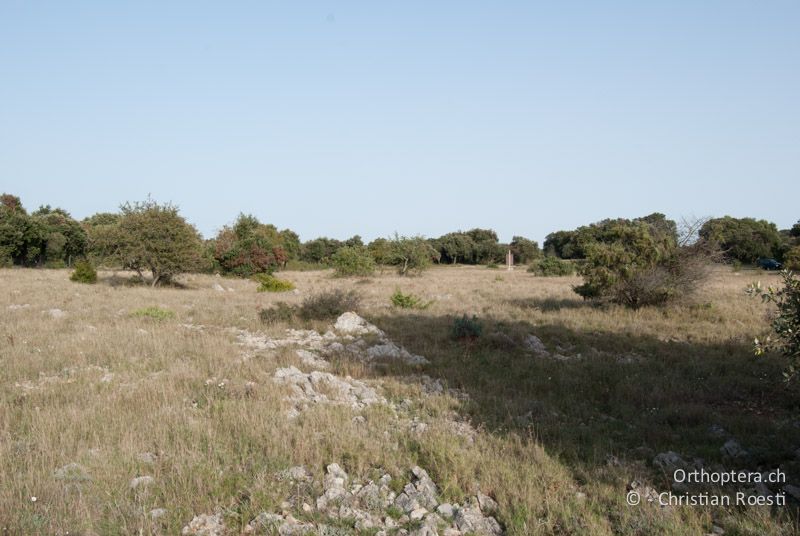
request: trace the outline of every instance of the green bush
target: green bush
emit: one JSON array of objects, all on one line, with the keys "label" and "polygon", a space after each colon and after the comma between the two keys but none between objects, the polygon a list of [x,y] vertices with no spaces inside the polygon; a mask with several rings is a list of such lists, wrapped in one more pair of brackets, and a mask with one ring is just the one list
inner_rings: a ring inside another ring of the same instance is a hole
[{"label": "green bush", "polygon": [[266,324],[274,324],[280,322],[291,322],[297,313],[297,308],[284,302],[277,302],[274,306],[262,309],[259,313],[260,320]]},{"label": "green bush", "polygon": [[481,335],[483,328],[481,323],[476,316],[468,317],[466,314],[461,317],[455,319],[451,328],[451,337],[457,340],[465,340],[472,341],[478,339]]},{"label": "green bush", "polygon": [[440,260],[440,253],[431,246],[429,242],[420,236],[409,238],[396,235],[389,243],[390,264],[396,266],[399,274],[404,276],[420,273],[429,267],[434,260]]},{"label": "green bush", "polygon": [[242,276],[249,276],[260,273],[269,273],[285,265],[290,258],[296,258],[299,253],[300,246],[299,237],[289,229],[279,231],[274,225],[261,223],[255,216],[240,214],[233,225],[223,227],[213,241],[213,257],[218,266],[226,273]]},{"label": "green bush", "polygon": [[368,276],[373,274],[375,270],[375,260],[365,246],[345,246],[336,251],[333,255],[331,259],[336,275],[341,277],[354,276]]},{"label": "green bush", "polygon": [[173,311],[162,309],[158,307],[147,307],[135,311],[130,315],[134,317],[147,318],[160,321],[162,320],[174,318],[175,314]]},{"label": "green bush", "polygon": [[434,302],[425,302],[420,298],[412,294],[403,294],[398,288],[391,297],[391,302],[393,306],[406,309],[426,309]]},{"label": "green bush", "polygon": [[769,336],[762,341],[755,339],[755,354],[759,355],[772,350],[780,352],[789,359],[788,371],[784,374],[789,380],[797,374],[800,368],[800,279],[790,271],[782,271],[782,277],[784,285],[780,290],[770,287],[763,292],[759,283],[748,287],[748,293],[752,295],[759,294],[764,302],[776,304],[777,310],[772,319],[772,327],[775,337]]},{"label": "green bush", "polygon": [[539,276],[544,276],[548,277],[553,276],[566,276],[573,275],[575,270],[574,264],[570,261],[564,260],[551,256],[546,256],[536,261],[528,268],[528,272],[534,273]]},{"label": "green bush", "polygon": [[284,292],[294,290],[295,286],[291,281],[279,279],[269,274],[258,274],[252,278],[261,285],[257,290],[259,292]]},{"label": "green bush", "polygon": [[70,277],[70,280],[76,282],[90,284],[96,283],[97,279],[97,272],[93,265],[87,260],[83,260],[76,262],[74,270]]},{"label": "green bush", "polygon": [[800,246],[796,246],[787,252],[784,258],[784,267],[789,270],[800,271]]},{"label": "green bush", "polygon": [[344,291],[340,289],[323,292],[309,297],[305,299],[299,308],[298,315],[302,320],[327,320],[335,318],[344,313],[350,311],[356,311],[360,303],[360,296],[354,291]]},{"label": "green bush", "polygon": [[495,263],[489,263],[491,264],[487,264],[486,267],[488,269],[495,269],[493,270],[499,269],[499,265]]}]

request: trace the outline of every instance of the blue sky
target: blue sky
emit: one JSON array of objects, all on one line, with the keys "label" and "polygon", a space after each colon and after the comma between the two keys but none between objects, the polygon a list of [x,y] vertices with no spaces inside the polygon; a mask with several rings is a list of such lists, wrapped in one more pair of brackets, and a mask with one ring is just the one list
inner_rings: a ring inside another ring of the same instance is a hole
[{"label": "blue sky", "polygon": [[0,5],[0,190],[16,193],[30,210],[47,203],[64,207],[79,218],[148,196],[180,205],[183,214],[208,237],[243,211],[309,238],[325,235],[343,239],[357,233],[368,239],[396,232],[434,236],[456,229],[492,226],[505,241],[518,234],[541,240],[547,233],[610,217],[636,217],[660,210],[671,217],[725,215],[766,218],[788,228],[800,215],[800,2],[675,1],[631,2],[178,2],[47,2],[4,0]]}]

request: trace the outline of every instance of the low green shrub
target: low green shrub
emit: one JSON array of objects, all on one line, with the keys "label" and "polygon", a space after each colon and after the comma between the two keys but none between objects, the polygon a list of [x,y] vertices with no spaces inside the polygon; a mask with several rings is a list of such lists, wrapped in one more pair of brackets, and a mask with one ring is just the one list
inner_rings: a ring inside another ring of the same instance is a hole
[{"label": "low green shrub", "polygon": [[492,269],[494,270],[499,269],[499,265],[495,263],[490,263],[486,265],[487,270],[488,269]]},{"label": "low green shrub", "polygon": [[796,246],[787,252],[784,258],[784,265],[785,269],[795,271],[800,271],[800,246]]},{"label": "low green shrub", "polygon": [[97,272],[93,265],[87,260],[81,260],[75,263],[75,268],[70,277],[70,281],[88,284],[93,284],[97,282]]},{"label": "low green shrub", "polygon": [[162,320],[175,318],[175,312],[157,307],[147,307],[135,311],[130,315],[134,317],[147,318],[160,321]]},{"label": "low green shrub", "polygon": [[351,290],[346,292],[340,289],[323,292],[309,297],[304,300],[297,311],[298,316],[304,320],[329,320],[337,317],[345,312],[357,310],[361,300],[360,296],[355,292]]},{"label": "low green shrub", "polygon": [[526,270],[539,276],[544,276],[548,277],[553,276],[566,276],[573,275],[575,270],[574,264],[570,261],[564,260],[551,256],[547,256],[536,261]]},{"label": "low green shrub", "polygon": [[362,246],[346,246],[337,250],[331,258],[332,264],[335,269],[335,274],[340,277],[357,276],[368,276],[373,274],[375,270],[375,260],[367,249]]},{"label": "low green shrub", "polygon": [[763,291],[760,283],[750,285],[747,291],[751,295],[760,295],[764,303],[770,303],[775,305],[776,309],[772,314],[772,334],[767,336],[763,340],[755,339],[754,343],[756,355],[761,355],[769,351],[781,352],[788,361],[788,367],[784,375],[787,380],[795,379],[800,373],[800,278],[790,271],[785,270],[781,274],[783,286],[779,288],[770,287]]},{"label": "low green shrub", "polygon": [[292,306],[284,302],[278,302],[271,307],[265,308],[260,310],[259,315],[261,321],[266,324],[274,324],[280,322],[291,322],[295,317],[297,313],[297,306]]},{"label": "low green shrub", "polygon": [[472,341],[478,339],[481,335],[483,328],[482,324],[474,314],[470,319],[465,313],[462,317],[454,319],[451,329],[451,337],[457,340],[465,340]]},{"label": "low green shrub", "polygon": [[260,284],[259,288],[256,290],[259,292],[284,292],[294,290],[295,286],[291,281],[279,279],[270,274],[262,273],[254,276],[253,279]]},{"label": "low green shrub", "polygon": [[426,302],[420,298],[412,294],[404,294],[397,288],[390,299],[393,306],[406,309],[426,309],[434,302]]}]

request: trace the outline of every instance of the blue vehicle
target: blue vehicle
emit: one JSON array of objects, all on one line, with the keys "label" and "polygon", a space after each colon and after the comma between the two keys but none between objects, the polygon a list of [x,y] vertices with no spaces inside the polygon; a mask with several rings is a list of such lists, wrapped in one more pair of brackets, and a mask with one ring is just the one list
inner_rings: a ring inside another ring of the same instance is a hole
[{"label": "blue vehicle", "polygon": [[759,258],[756,262],[757,265],[763,269],[768,270],[777,270],[781,269],[782,265],[777,260],[770,258]]}]

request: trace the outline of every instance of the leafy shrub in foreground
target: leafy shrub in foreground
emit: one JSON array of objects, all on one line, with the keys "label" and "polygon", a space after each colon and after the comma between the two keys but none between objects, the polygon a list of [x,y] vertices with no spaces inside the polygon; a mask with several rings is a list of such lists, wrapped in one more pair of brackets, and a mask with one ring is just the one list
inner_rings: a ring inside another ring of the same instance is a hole
[{"label": "leafy shrub in foreground", "polygon": [[70,277],[70,281],[89,284],[97,283],[97,273],[93,265],[87,260],[80,260],[75,264],[75,268]]},{"label": "leafy shrub in foreground", "polygon": [[391,297],[390,299],[393,306],[406,309],[426,309],[434,302],[425,302],[420,298],[412,294],[403,294],[398,288]]},{"label": "leafy shrub in foreground", "polygon": [[790,379],[797,375],[800,364],[800,279],[790,271],[783,271],[782,276],[784,285],[780,290],[770,287],[766,291],[762,291],[760,283],[752,285],[748,288],[748,294],[753,295],[760,294],[763,301],[769,303],[773,303],[777,306],[777,310],[772,319],[772,327],[775,337],[768,336],[761,342],[758,338],[754,341],[756,355],[761,355],[767,351],[780,351],[789,361],[788,370],[784,374],[786,378]]},{"label": "leafy shrub in foreground", "polygon": [[346,312],[357,310],[360,303],[360,296],[354,291],[344,291],[340,289],[323,292],[309,297],[305,299],[299,308],[298,315],[302,320],[327,320],[335,318]]},{"label": "leafy shrub in foreground", "polygon": [[158,307],[147,307],[135,311],[130,315],[134,317],[147,318],[155,320],[161,320],[170,319],[175,317],[175,313],[173,311],[162,309]]},{"label": "leafy shrub in foreground", "polygon": [[478,339],[481,335],[483,327],[481,323],[476,316],[473,315],[470,319],[465,313],[462,317],[454,319],[451,329],[451,337],[457,340],[465,340],[472,341]]},{"label": "leafy shrub in foreground", "polygon": [[252,278],[261,285],[258,287],[257,292],[284,292],[294,290],[295,286],[291,281],[279,279],[269,274],[258,274]]},{"label": "leafy shrub in foreground", "polygon": [[568,276],[574,274],[574,265],[572,262],[564,260],[551,256],[546,256],[536,261],[528,268],[528,272],[533,273],[539,276]]},{"label": "leafy shrub in foreground", "polygon": [[345,246],[336,251],[333,255],[331,259],[336,275],[341,277],[354,276],[368,276],[373,274],[375,269],[375,260],[365,246]]},{"label": "leafy shrub in foreground", "polygon": [[274,324],[280,322],[291,322],[297,313],[297,308],[284,302],[277,302],[274,306],[262,309],[259,313],[260,320],[266,324]]}]

